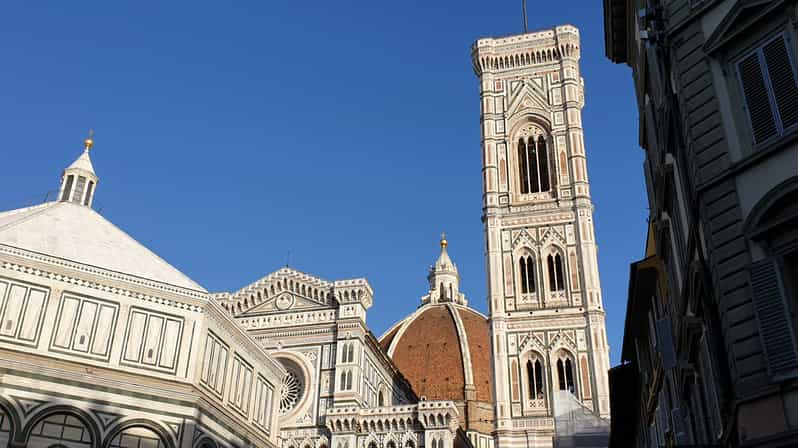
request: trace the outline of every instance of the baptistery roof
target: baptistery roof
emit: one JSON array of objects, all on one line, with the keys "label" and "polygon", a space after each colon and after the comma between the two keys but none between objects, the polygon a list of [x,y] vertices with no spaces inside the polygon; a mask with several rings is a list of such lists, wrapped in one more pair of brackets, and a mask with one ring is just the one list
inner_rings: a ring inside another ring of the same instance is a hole
[{"label": "baptistery roof", "polygon": [[380,339],[380,344],[392,359],[397,367],[410,382],[416,394],[429,400],[469,400],[492,402],[492,389],[489,329],[487,317],[465,306],[449,302],[445,303],[427,303],[389,329]]}]

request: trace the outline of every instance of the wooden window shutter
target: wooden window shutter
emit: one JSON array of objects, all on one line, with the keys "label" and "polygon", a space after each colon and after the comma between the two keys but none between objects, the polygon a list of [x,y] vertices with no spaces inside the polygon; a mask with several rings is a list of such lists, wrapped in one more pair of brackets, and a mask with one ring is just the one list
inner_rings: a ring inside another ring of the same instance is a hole
[{"label": "wooden window shutter", "polygon": [[779,116],[784,129],[798,123],[798,86],[796,82],[795,75],[784,37],[779,37],[764,46],[763,51],[772,88]]},{"label": "wooden window shutter", "polygon": [[775,259],[766,259],[752,264],[750,270],[754,309],[759,325],[759,330],[767,361],[767,366],[771,376],[777,378],[794,375],[798,370],[798,355],[796,351],[795,339],[787,305],[783,297],[781,281]]},{"label": "wooden window shutter", "polygon": [[662,363],[662,367],[665,369],[671,369],[675,367],[677,362],[674,346],[671,323],[671,319],[667,317],[656,321],[656,334],[658,343],[657,345],[660,355]]},{"label": "wooden window shutter", "polygon": [[755,52],[740,61],[738,65],[739,75],[755,142],[761,142],[778,134],[778,130],[773,110],[772,111],[769,95],[760,60],[760,52]]}]

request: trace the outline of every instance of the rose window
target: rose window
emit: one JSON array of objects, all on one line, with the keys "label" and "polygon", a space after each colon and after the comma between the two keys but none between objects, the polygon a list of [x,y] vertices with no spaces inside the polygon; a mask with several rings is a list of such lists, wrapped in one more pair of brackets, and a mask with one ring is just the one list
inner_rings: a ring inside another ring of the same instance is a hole
[{"label": "rose window", "polygon": [[279,359],[288,373],[283,378],[280,390],[280,414],[284,415],[293,410],[302,399],[304,391],[304,383],[301,371],[292,361],[285,359]]}]

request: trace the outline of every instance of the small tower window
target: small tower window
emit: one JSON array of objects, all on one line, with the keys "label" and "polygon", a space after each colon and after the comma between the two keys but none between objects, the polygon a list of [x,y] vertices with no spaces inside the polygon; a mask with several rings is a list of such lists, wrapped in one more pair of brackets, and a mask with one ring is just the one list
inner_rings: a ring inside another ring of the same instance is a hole
[{"label": "small tower window", "polygon": [[83,176],[79,176],[75,185],[74,193],[71,198],[71,202],[78,204],[81,204],[83,200],[83,195],[85,190],[87,178]]},{"label": "small tower window", "polygon": [[536,291],[535,280],[535,268],[534,259],[530,256],[522,256],[519,260],[519,266],[521,285],[521,290],[522,294],[534,293]]},{"label": "small tower window", "polygon": [[564,361],[562,358],[557,361],[557,363],[559,390],[567,390],[573,393],[575,392],[574,383],[574,377],[573,364],[569,358],[565,358]]},{"label": "small tower window", "polygon": [[546,140],[541,134],[537,139],[533,136],[525,140],[521,138],[518,143],[518,153],[519,173],[520,189],[522,194],[544,192],[550,190],[549,161]]},{"label": "small tower window", "polygon": [[542,365],[539,359],[535,359],[527,361],[527,373],[529,389],[529,399],[543,399],[543,370]]},{"label": "small tower window", "polygon": [[89,206],[91,201],[91,197],[93,192],[94,183],[93,181],[89,181],[84,201],[84,206]]},{"label": "small tower window", "polygon": [[62,192],[61,201],[65,201],[69,200],[70,195],[72,188],[72,187],[74,180],[74,175],[69,175],[66,180],[66,182]]},{"label": "small tower window", "polygon": [[547,260],[549,279],[549,286],[551,291],[564,291],[565,287],[564,285],[563,262],[562,258],[559,253],[547,256]]}]

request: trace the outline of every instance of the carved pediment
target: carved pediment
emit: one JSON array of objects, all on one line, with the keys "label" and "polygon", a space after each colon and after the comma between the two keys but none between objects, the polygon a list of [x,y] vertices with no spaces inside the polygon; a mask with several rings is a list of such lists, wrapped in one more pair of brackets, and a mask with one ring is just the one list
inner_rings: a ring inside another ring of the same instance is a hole
[{"label": "carved pediment", "polygon": [[507,116],[512,116],[521,111],[532,109],[547,112],[550,106],[548,96],[543,87],[543,83],[542,78],[535,80],[529,79],[522,81],[514,93],[511,93],[511,97],[508,108]]},{"label": "carved pediment", "polygon": [[268,312],[280,312],[292,309],[327,308],[335,304],[331,294],[332,283],[310,275],[286,267],[264,277],[232,294],[230,298],[223,300],[236,316]]},{"label": "carved pediment", "polygon": [[525,246],[531,249],[535,247],[535,239],[526,229],[522,229],[515,235],[513,239],[512,248],[514,249]]},{"label": "carved pediment", "polygon": [[720,49],[739,35],[747,31],[748,28],[770,14],[779,10],[783,7],[785,2],[782,0],[739,0],[729,11],[712,34],[707,40],[704,46],[704,51],[708,54],[716,51]]},{"label": "carved pediment", "polygon": [[563,248],[566,246],[566,242],[565,238],[558,229],[551,227],[545,230],[541,238],[541,245],[543,246],[554,245]]},{"label": "carved pediment", "polygon": [[558,331],[556,335],[552,338],[549,346],[549,350],[554,350],[558,348],[565,348],[569,349],[572,353],[576,353],[577,349],[577,345],[572,335],[568,334],[569,332]]},{"label": "carved pediment", "polygon": [[275,312],[298,311],[304,311],[316,308],[329,308],[330,304],[323,304],[311,299],[295,295],[289,292],[284,292],[277,296],[269,299],[262,303],[243,311],[239,316],[244,316]]}]

